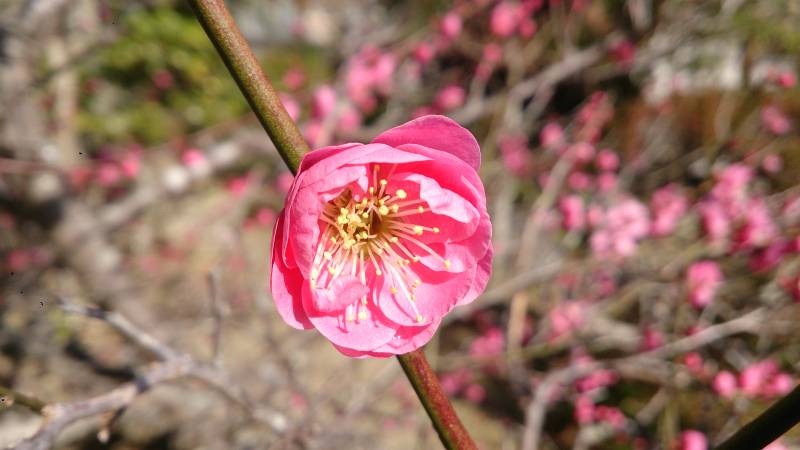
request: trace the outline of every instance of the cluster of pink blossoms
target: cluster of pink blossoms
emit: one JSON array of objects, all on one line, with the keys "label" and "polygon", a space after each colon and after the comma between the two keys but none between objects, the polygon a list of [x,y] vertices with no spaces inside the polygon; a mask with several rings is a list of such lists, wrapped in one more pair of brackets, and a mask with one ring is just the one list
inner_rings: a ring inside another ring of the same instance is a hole
[{"label": "cluster of pink blossoms", "polygon": [[315,328],[346,356],[388,356],[413,351],[428,341],[440,324],[443,316],[453,308],[473,301],[486,285],[491,269],[491,225],[486,209],[484,188],[477,174],[481,159],[478,145],[471,133],[443,116],[427,116],[385,132],[368,144],[348,144],[314,150],[304,157],[276,223],[273,235],[271,289],[279,313],[288,324],[299,329]]},{"label": "cluster of pink blossoms", "polygon": [[738,377],[731,372],[724,370],[717,373],[712,382],[712,386],[717,393],[723,397],[730,398],[739,394],[751,398],[760,397],[769,399],[785,395],[794,388],[795,384],[794,378],[788,373],[781,371],[777,363],[772,358],[751,364],[746,367],[739,373]]}]

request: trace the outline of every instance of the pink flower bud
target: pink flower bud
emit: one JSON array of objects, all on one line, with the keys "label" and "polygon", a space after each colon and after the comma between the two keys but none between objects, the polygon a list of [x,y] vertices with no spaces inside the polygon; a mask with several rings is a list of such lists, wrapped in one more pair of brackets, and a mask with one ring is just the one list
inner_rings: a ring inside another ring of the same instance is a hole
[{"label": "pink flower bud", "polygon": [[440,30],[442,34],[446,39],[451,40],[455,39],[460,35],[462,28],[462,20],[460,16],[455,12],[451,11],[444,16],[441,20],[440,26]]},{"label": "pink flower bud", "polygon": [[500,1],[492,11],[490,19],[490,28],[492,32],[499,37],[506,38],[513,35],[519,23],[520,17],[520,9],[518,4],[507,1]]},{"label": "pink flower bud", "polygon": [[709,305],[713,299],[722,281],[723,276],[718,264],[713,261],[702,261],[691,264],[687,271],[687,284],[689,292],[689,298],[693,306],[697,308],[702,308]]},{"label": "pink flower bud", "polygon": [[465,89],[457,85],[450,85],[443,88],[437,95],[434,101],[434,105],[443,111],[450,111],[463,105],[466,97]]},{"label": "pink flower bud", "polygon": [[679,450],[708,450],[708,444],[707,439],[703,433],[695,430],[687,430],[682,432],[680,436]]},{"label": "pink flower bud", "polygon": [[714,391],[721,396],[725,398],[732,398],[736,393],[738,388],[737,385],[737,380],[735,375],[728,371],[720,371],[715,377],[712,384]]}]

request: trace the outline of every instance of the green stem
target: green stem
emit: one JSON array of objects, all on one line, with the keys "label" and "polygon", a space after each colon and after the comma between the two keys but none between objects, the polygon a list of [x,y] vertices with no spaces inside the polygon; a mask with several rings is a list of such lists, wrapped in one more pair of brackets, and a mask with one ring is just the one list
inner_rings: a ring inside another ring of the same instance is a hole
[{"label": "green stem", "polygon": [[[248,102],[288,167],[295,173],[303,156],[309,149],[296,125],[285,110],[270,82],[263,73],[259,64],[222,0],[188,0],[202,26],[213,43]],[[398,360],[426,410],[445,448],[461,450],[478,449],[461,423],[422,351],[416,351],[398,356]]]},{"label": "green stem", "polygon": [[309,149],[296,125],[286,111],[275,90],[263,72],[259,63],[222,0],[188,0],[204,30],[216,48],[237,84],[288,167],[293,173],[297,171],[302,157]]},{"label": "green stem", "polygon": [[800,421],[800,385],[787,395],[778,401],[757,417],[739,430],[715,449],[719,450],[761,449],[776,440],[793,427]]},{"label": "green stem", "polygon": [[478,449],[456,414],[435,373],[430,366],[421,348],[397,357],[407,377],[411,383],[438,434],[441,441],[446,449],[455,450]]}]

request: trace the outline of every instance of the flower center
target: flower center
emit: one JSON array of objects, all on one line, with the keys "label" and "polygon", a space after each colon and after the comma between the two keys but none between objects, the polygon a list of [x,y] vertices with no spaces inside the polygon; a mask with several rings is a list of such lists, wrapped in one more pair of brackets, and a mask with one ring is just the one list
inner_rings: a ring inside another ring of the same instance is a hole
[{"label": "flower center", "polygon": [[[392,189],[386,179],[378,177],[380,166],[373,165],[369,188],[365,196],[355,195],[348,189],[326,204],[320,218],[326,225],[320,239],[312,266],[310,283],[312,289],[326,288],[341,274],[357,277],[366,286],[368,273],[378,277],[386,277],[392,295],[400,295],[408,301],[416,316],[417,323],[425,321],[415,305],[416,297],[414,292],[421,282],[408,267],[421,259],[415,252],[423,252],[440,259],[446,269],[452,264],[417,238],[427,232],[440,233],[439,227],[430,227],[410,222],[414,217],[430,211],[423,199],[410,199],[404,189]],[[346,306],[345,319],[349,322],[369,319],[369,313],[366,307],[368,300],[366,295],[353,305]],[[393,165],[386,178],[390,178],[397,166]],[[372,289],[370,294],[374,303],[376,289]]]}]

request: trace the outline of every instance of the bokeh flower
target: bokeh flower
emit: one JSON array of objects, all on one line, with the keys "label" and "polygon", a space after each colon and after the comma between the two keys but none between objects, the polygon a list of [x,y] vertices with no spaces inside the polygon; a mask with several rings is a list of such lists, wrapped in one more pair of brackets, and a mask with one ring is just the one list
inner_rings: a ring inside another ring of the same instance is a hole
[{"label": "bokeh flower", "polygon": [[271,289],[279,313],[288,324],[299,329],[317,328],[344,355],[384,357],[416,350],[428,341],[450,309],[473,301],[485,287],[491,271],[491,229],[483,186],[478,174],[481,150],[471,133],[444,116],[425,116],[385,132],[369,144],[348,144],[315,150],[304,157],[277,221],[273,235]]}]

